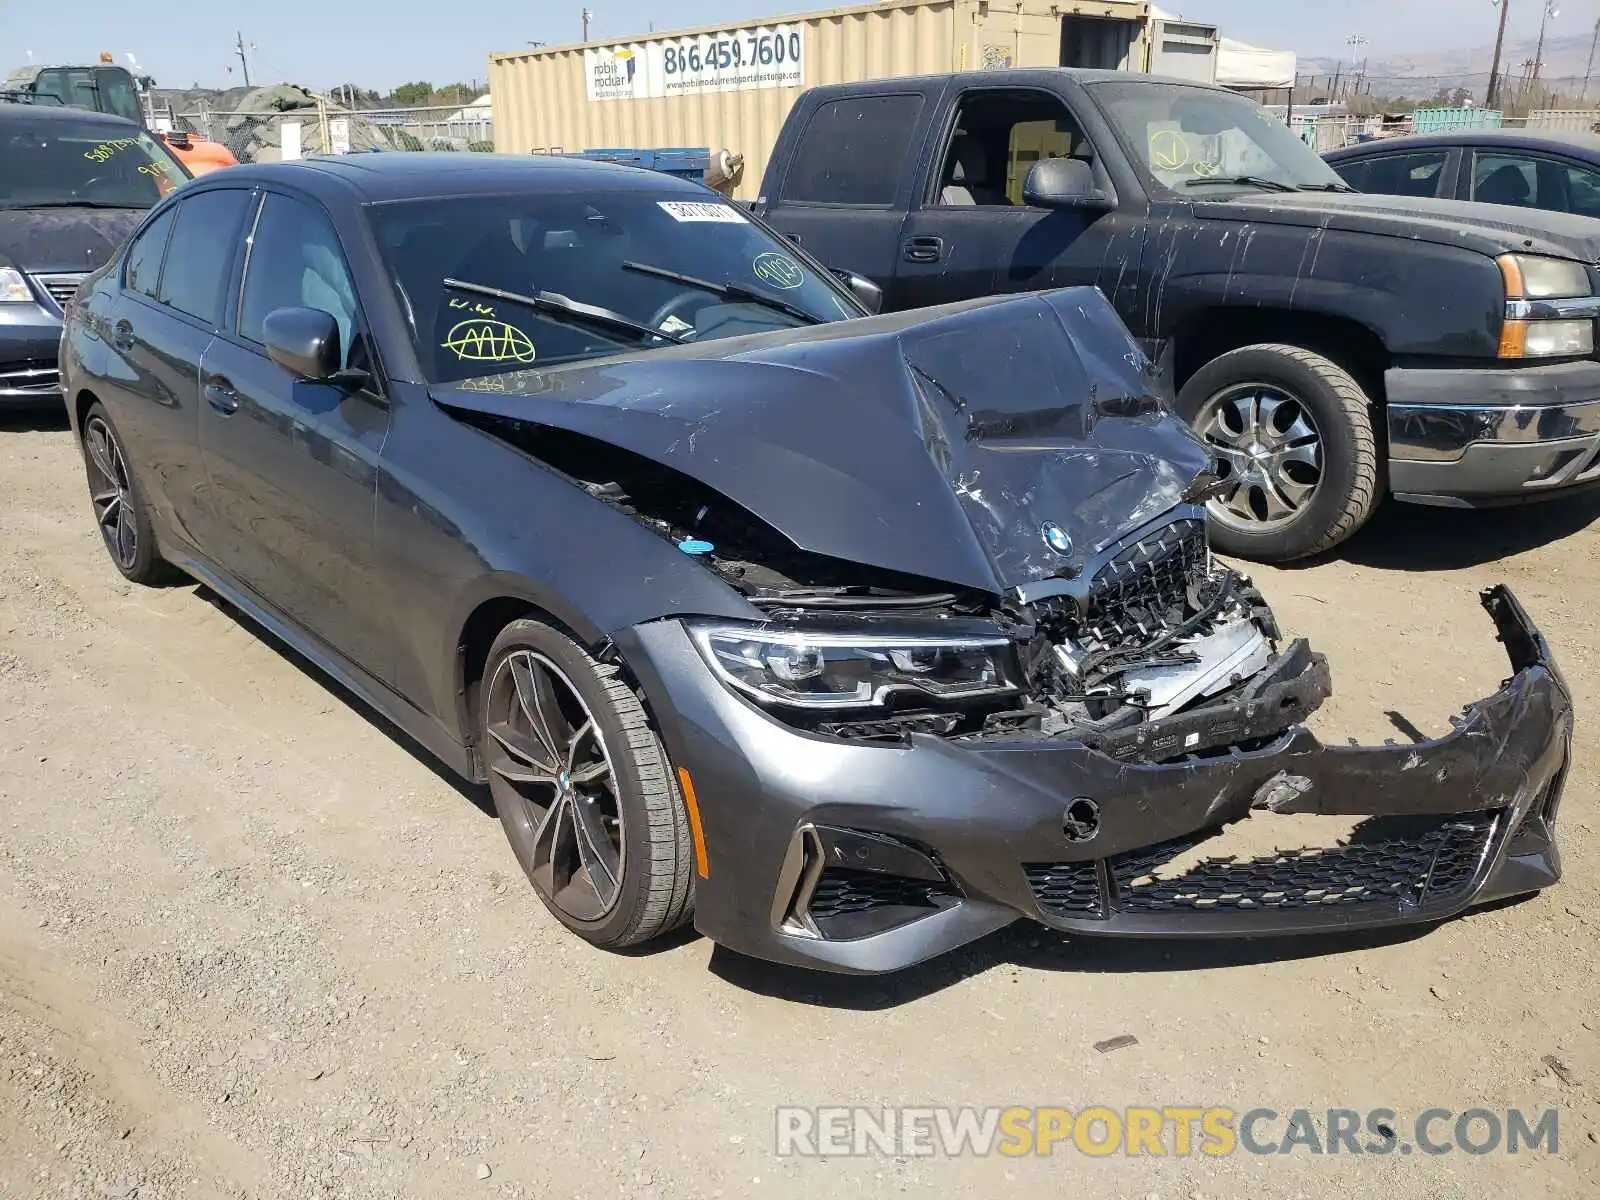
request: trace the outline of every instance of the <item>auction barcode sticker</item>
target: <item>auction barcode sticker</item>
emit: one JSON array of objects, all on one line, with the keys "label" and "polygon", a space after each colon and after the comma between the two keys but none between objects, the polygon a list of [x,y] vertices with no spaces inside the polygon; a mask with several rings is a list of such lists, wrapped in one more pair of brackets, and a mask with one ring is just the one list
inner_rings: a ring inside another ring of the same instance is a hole
[{"label": "auction barcode sticker", "polygon": [[746,218],[730,205],[711,202],[658,202],[658,205],[678,222],[700,222],[747,223]]}]

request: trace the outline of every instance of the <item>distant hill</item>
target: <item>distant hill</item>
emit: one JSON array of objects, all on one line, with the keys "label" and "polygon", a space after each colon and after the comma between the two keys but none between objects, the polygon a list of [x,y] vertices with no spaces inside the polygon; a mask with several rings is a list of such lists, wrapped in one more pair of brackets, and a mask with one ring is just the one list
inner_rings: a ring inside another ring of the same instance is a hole
[{"label": "distant hill", "polygon": [[[1471,49],[1427,54],[1372,54],[1367,63],[1366,76],[1372,81],[1374,95],[1416,94],[1443,86],[1481,87],[1486,84],[1493,55],[1492,43]],[[1574,91],[1585,77],[1593,42],[1593,28],[1578,34],[1546,36],[1542,77],[1548,87]],[[1520,76],[1524,62],[1533,58],[1537,50],[1537,38],[1508,40],[1502,54],[1501,71]],[[1302,57],[1299,62],[1300,75],[1331,75],[1337,69],[1348,75],[1352,65],[1349,57]],[[1595,71],[1600,77],[1600,56],[1596,56]],[[1590,93],[1600,97],[1600,87],[1594,87]]]}]

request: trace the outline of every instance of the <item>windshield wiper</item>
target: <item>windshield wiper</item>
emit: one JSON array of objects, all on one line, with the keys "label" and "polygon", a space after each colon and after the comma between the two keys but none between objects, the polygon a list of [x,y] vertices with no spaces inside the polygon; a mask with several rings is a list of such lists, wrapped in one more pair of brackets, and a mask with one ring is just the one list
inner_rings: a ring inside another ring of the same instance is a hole
[{"label": "windshield wiper", "polygon": [[44,201],[0,205],[0,207],[9,210],[46,209],[63,208],[76,208],[145,209],[152,206],[115,202],[110,202],[82,199]]},{"label": "windshield wiper", "polygon": [[1184,181],[1184,186],[1189,187],[1214,186],[1251,186],[1278,192],[1292,192],[1297,190],[1295,186],[1265,177],[1250,175],[1242,175],[1233,177],[1205,176],[1192,178]]},{"label": "windshield wiper", "polygon": [[1297,190],[1342,193],[1356,193],[1358,190],[1346,184],[1334,182],[1297,185]]},{"label": "windshield wiper", "polygon": [[612,310],[579,302],[558,293],[543,291],[529,295],[447,277],[440,281],[444,287],[478,294],[527,306],[556,320],[585,327],[627,332],[635,335],[642,340],[658,338],[676,344],[684,344],[685,339],[669,332],[651,328]]},{"label": "windshield wiper", "polygon": [[679,283],[685,286],[696,288],[721,297],[754,303],[787,314],[811,325],[824,323],[822,319],[788,302],[733,281],[720,284],[650,264],[625,260],[621,265],[623,269]]}]

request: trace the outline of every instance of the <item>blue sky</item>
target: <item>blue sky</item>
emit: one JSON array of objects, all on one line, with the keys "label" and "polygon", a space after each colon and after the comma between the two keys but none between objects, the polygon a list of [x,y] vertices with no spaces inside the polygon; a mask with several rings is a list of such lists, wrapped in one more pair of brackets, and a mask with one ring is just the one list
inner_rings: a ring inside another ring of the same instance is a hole
[{"label": "blue sky", "polygon": [[[25,62],[27,49],[40,61],[90,61],[99,51],[132,52],[163,87],[228,86],[242,82],[231,50],[236,28],[254,45],[253,79],[287,79],[321,89],[346,80],[382,90],[419,77],[438,83],[485,76],[488,51],[515,48],[533,39],[553,43],[579,40],[581,0],[470,0],[457,6],[411,0],[366,1],[279,0],[266,4],[213,0],[201,5],[132,4],[125,0],[0,0],[0,74]],[[1311,56],[1337,54],[1352,32],[1368,36],[1373,57],[1491,44],[1498,13],[1487,0],[1166,0],[1160,6],[1220,26],[1233,37]],[[642,31],[654,20],[660,29],[823,7],[803,0],[681,0],[668,6],[639,0],[589,0],[593,37],[607,37]],[[1540,0],[1511,0],[1514,35],[1537,34]],[[1561,32],[1572,33],[1592,22],[1600,3],[1566,0]]]}]

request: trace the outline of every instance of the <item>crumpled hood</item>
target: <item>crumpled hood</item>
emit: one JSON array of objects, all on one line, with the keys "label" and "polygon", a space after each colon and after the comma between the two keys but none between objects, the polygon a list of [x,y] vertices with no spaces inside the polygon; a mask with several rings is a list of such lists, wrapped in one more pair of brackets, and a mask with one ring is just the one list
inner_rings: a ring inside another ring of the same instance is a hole
[{"label": "crumpled hood", "polygon": [[91,272],[108,261],[147,213],[142,209],[45,208],[30,210],[0,210],[0,261],[29,273],[44,272]]},{"label": "crumpled hood", "polygon": [[1265,224],[1280,224],[1420,239],[1436,244],[1470,248],[1491,256],[1514,251],[1578,259],[1586,263],[1600,262],[1600,221],[1570,214],[1444,199],[1337,193],[1253,193],[1223,200],[1196,203],[1195,211],[1209,219],[1233,219]]},{"label": "crumpled hood", "polygon": [[[1091,288],[999,298],[615,357],[598,362],[519,372],[433,389],[433,398],[445,408],[488,413],[584,434],[679,470],[732,499],[809,552],[995,593],[1082,564],[1085,557],[1176,505],[1207,462],[1202,445],[1159,399],[1145,359],[1101,293]],[[1073,539],[1070,556],[1049,548],[1041,531],[1056,524]]]}]

